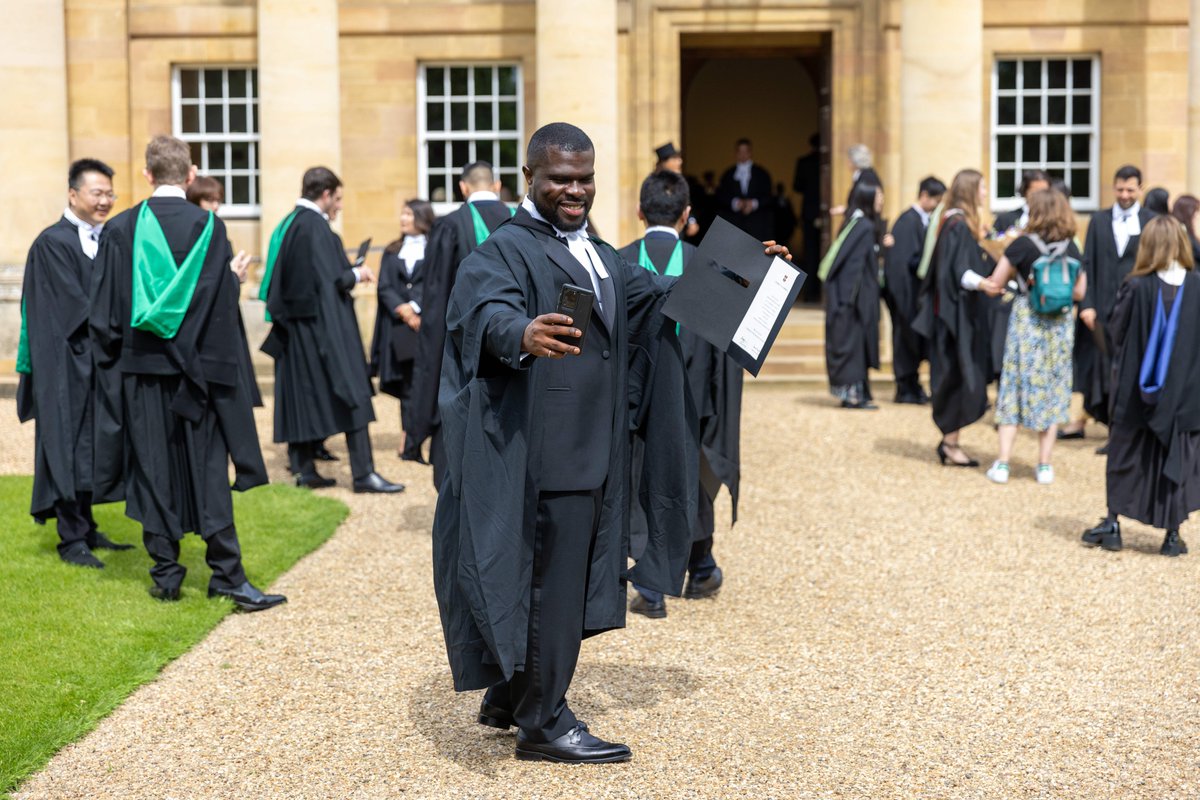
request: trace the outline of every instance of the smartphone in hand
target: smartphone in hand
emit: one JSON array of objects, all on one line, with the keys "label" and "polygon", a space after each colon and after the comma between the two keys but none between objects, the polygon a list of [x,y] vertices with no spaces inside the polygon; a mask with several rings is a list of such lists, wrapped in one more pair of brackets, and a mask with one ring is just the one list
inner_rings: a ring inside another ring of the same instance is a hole
[{"label": "smartphone in hand", "polygon": [[573,321],[572,325],[581,332],[580,337],[563,336],[555,337],[566,343],[579,347],[582,353],[583,343],[589,327],[595,296],[592,290],[581,287],[569,283],[562,286],[558,300],[557,313],[570,317]]}]

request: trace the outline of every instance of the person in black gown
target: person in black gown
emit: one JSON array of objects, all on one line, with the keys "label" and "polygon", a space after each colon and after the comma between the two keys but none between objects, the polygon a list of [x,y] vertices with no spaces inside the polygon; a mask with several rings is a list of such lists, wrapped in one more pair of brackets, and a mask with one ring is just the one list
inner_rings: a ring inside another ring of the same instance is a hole
[{"label": "person in black gown", "polygon": [[1108,516],[1081,536],[1085,544],[1119,551],[1123,546],[1119,519],[1121,515],[1166,531],[1159,553],[1166,556],[1180,556],[1188,551],[1178,529],[1193,511],[1200,510],[1200,394],[1194,390],[1200,379],[1200,276],[1195,272],[1190,242],[1182,224],[1167,214],[1148,221],[1142,230],[1135,267],[1121,284],[1108,319],[1107,331],[1113,346],[1113,393],[1106,473]]},{"label": "person in black gown", "polygon": [[773,183],[769,171],[753,162],[752,141],[744,138],[737,141],[735,149],[736,164],[725,171],[719,181],[716,197],[718,215],[760,240],[769,240],[774,234],[774,210],[772,202]]},{"label": "person in black gown", "polygon": [[936,225],[936,241],[922,285],[918,314],[914,329],[929,340],[933,419],[943,436],[936,450],[943,465],[977,467],[979,462],[968,456],[959,444],[959,430],[978,420],[986,412],[990,338],[986,316],[982,313],[979,301],[981,287],[991,271],[986,266],[979,243],[983,232],[978,212],[988,196],[981,172],[967,168],[956,175],[944,203],[944,210]]},{"label": "person in black gown", "polygon": [[[723,574],[712,552],[715,526],[714,500],[722,485],[727,486],[732,502],[732,523],[736,523],[740,476],[740,425],[743,376],[741,367],[709,343],[682,327],[678,332],[691,396],[699,417],[699,465],[700,483],[684,599],[715,597],[723,584]],[[617,252],[626,260],[661,276],[676,277],[686,271],[696,248],[681,239],[690,214],[690,186],[679,174],[658,172],[645,178],[640,189],[638,216],[646,225],[645,235]],[[654,619],[668,615],[663,593],[637,585],[628,610]],[[647,536],[645,517],[649,510],[633,502],[632,537]],[[632,457],[635,498],[640,484],[642,458],[640,441],[635,439]]]},{"label": "person in black gown", "polygon": [[1197,238],[1197,217],[1200,213],[1200,200],[1191,194],[1185,194],[1176,198],[1172,208],[1171,213],[1184,227],[1188,234],[1191,243],[1194,262],[1200,263],[1200,242]]},{"label": "person in black gown", "polygon": [[245,344],[238,325],[239,283],[229,266],[232,254],[222,220],[186,201],[184,188],[195,176],[187,143],[161,135],[147,146],[145,175],[154,187],[152,197],[108,222],[99,250],[88,323],[97,372],[95,490],[98,500],[110,500],[123,487],[126,515],[142,524],[144,544],[153,561],[151,596],[164,601],[178,600],[186,570],[179,562],[181,538],[190,531],[202,536],[206,545],[206,560],[212,571],[207,594],[230,598],[241,610],[258,611],[286,602],[284,596],[263,594],[247,577],[235,526],[229,474],[231,459],[236,473],[232,488],[241,491],[268,483],[253,416],[252,393],[240,360]]},{"label": "person in black gown", "polygon": [[427,236],[435,219],[432,204],[415,198],[407,201],[400,217],[401,237],[386,246],[381,257],[378,285],[378,303],[370,354],[371,375],[378,377],[380,390],[400,401],[401,427],[405,437],[399,456],[403,459],[425,463],[410,433],[408,401],[411,395],[415,359],[420,328],[424,286],[428,272],[424,264],[427,247]]},{"label": "person in black gown", "polygon": [[855,185],[839,236],[821,261],[818,274],[823,283],[826,302],[825,333],[825,351],[830,392],[840,399],[843,409],[875,409],[868,380],[868,368],[879,368],[879,249],[876,223],[883,206],[883,190],[867,180]]},{"label": "person in black gown", "polygon": [[900,214],[892,228],[892,245],[886,248],[884,258],[884,298],[891,316],[893,345],[893,367],[896,387],[895,402],[903,404],[926,404],[930,399],[920,384],[918,375],[921,362],[928,359],[928,342],[911,328],[917,313],[917,302],[920,286],[917,276],[931,215],[947,191],[944,183],[932,176],[921,180],[917,202]]},{"label": "person in black gown", "polygon": [[94,549],[129,550],[134,546],[114,543],[98,529],[92,512],[93,486],[94,369],[87,328],[89,294],[100,236],[115,199],[112,182],[113,170],[101,161],[82,158],[71,165],[68,175],[67,206],[59,220],[40,234],[30,248],[23,277],[21,334],[16,369],[19,375],[17,406],[20,421],[35,420],[35,453],[31,513],[38,524],[57,518],[58,555],[65,563],[95,568],[105,566],[93,553]]}]

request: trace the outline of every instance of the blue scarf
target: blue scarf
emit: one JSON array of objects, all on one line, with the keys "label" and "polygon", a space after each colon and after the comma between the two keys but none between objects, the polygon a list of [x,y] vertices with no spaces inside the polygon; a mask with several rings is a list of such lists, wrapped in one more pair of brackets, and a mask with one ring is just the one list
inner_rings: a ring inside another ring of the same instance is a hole
[{"label": "blue scarf", "polygon": [[1152,325],[1145,352],[1142,359],[1139,375],[1139,385],[1142,401],[1148,405],[1156,405],[1167,378],[1170,361],[1177,332],[1179,315],[1185,286],[1181,284],[1178,289],[1169,318],[1165,314],[1161,286],[1158,291]]}]

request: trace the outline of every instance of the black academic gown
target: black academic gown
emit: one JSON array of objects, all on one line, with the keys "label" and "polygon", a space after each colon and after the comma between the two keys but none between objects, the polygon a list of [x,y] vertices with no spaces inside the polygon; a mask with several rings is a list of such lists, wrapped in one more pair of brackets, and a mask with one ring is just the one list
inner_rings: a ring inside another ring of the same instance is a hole
[{"label": "black academic gown", "polygon": [[88,337],[89,296],[93,274],[93,262],[83,251],[77,227],[64,217],[38,235],[30,249],[25,267],[22,296],[25,309],[31,372],[20,376],[17,396],[18,416],[22,422],[35,419],[35,456],[31,514],[40,521],[55,517],[55,503],[75,501],[80,493],[92,491],[93,449],[93,356]]},{"label": "black academic gown", "polygon": [[[211,242],[190,305],[176,336],[168,341],[130,327],[133,241],[140,203],[107,223],[97,257],[89,322],[97,372],[95,494],[97,503],[117,499],[124,479],[127,516],[140,522],[147,532],[178,539],[192,530],[206,538],[234,525],[228,468],[231,459],[235,469],[234,490],[245,490],[268,482],[253,415],[253,395],[238,353],[246,344],[238,334],[239,282],[229,267],[231,254],[223,221],[215,219]],[[147,200],[161,226],[177,264],[181,263],[207,223],[208,213],[180,198],[163,197]]]},{"label": "black academic gown", "polygon": [[[740,431],[741,405],[744,373],[741,367],[723,352],[687,329],[681,327],[678,332],[691,396],[699,418],[700,476],[702,494],[699,499],[711,508],[722,485],[729,491],[732,502],[732,522],[736,523],[740,482]],[[677,239],[667,234],[654,232],[645,237],[647,255],[661,274],[665,273]],[[697,523],[693,527],[693,540],[700,541],[712,535],[711,514],[697,513]],[[637,266],[642,238],[617,251],[626,261]],[[686,272],[696,248],[685,242],[683,246],[683,267]],[[640,470],[635,469],[634,486],[642,484]]]},{"label": "black academic gown", "polygon": [[[1087,289],[1079,310],[1095,309],[1096,322],[1101,331],[1101,337],[1107,339],[1106,331],[1109,317],[1120,286],[1135,264],[1140,236],[1131,237],[1123,254],[1118,255],[1116,241],[1112,231],[1113,207],[1093,214],[1086,233],[1082,267],[1087,277]],[[1078,320],[1074,348],[1074,390],[1083,394],[1084,408],[1093,417],[1103,423],[1108,423],[1111,343],[1106,341],[1103,349],[1099,346],[1095,334]],[[1142,207],[1138,214],[1141,228],[1155,215]]]},{"label": "black academic gown", "polygon": [[883,294],[891,316],[893,336],[893,368],[897,382],[916,380],[921,361],[927,358],[927,341],[911,327],[917,315],[920,284],[916,274],[923,252],[926,226],[917,210],[910,207],[899,216],[892,228],[893,246],[885,251],[884,268],[885,285]]},{"label": "black academic gown", "polygon": [[962,289],[960,281],[968,268],[985,277],[988,273],[980,247],[971,234],[964,219],[957,215],[944,219],[935,247],[929,270],[921,289],[918,315],[913,329],[930,341],[932,408],[935,424],[944,433],[952,433],[980,419],[987,409],[988,370],[990,365],[989,338],[986,316],[980,311],[979,293]]},{"label": "black academic gown", "polygon": [[[774,218],[773,185],[769,172],[757,164],[753,164],[747,191],[743,192],[740,182],[735,179],[735,167],[728,168],[720,179],[716,195],[717,214],[761,241],[766,241],[774,236]],[[758,200],[757,210],[747,214],[733,211],[732,204],[734,199]]]},{"label": "black academic gown", "polygon": [[878,280],[878,258],[874,222],[865,218],[859,220],[843,242],[824,284],[826,302],[825,345],[828,378],[831,386],[849,386],[867,383],[869,367],[879,368],[879,312],[880,290]]},{"label": "black academic gown", "polygon": [[[1200,379],[1200,274],[1189,272],[1185,275],[1182,297],[1153,274],[1131,279],[1121,285],[1108,318],[1108,331],[1114,348],[1112,410],[1106,473],[1109,511],[1163,529],[1177,529],[1192,511],[1200,510],[1200,395],[1195,388]],[[1161,290],[1168,317],[1172,298],[1183,305],[1165,384],[1153,405],[1144,401],[1138,384],[1141,361],[1147,347],[1158,295]]]},{"label": "black academic gown", "polygon": [[[418,448],[439,429],[438,395],[446,336],[446,311],[457,273],[462,261],[478,246],[470,207],[465,203],[456,210],[436,221],[429,234],[423,268],[426,274],[422,297],[422,318],[413,373],[413,386],[407,406],[410,429],[406,431]],[[494,231],[512,217],[507,205],[497,200],[486,200],[473,203],[490,231]],[[440,483],[435,477],[435,488]]]},{"label": "black academic gown", "polygon": [[[418,334],[396,315],[395,308],[414,301],[424,310],[423,290],[426,277],[425,260],[416,261],[411,272],[396,252],[384,252],[381,258],[378,282],[378,305],[370,353],[371,374],[378,377],[381,392],[406,401],[411,395],[415,359],[417,355]],[[404,408],[404,416],[408,417],[408,409]]]},{"label": "black academic gown", "polygon": [[[1012,301],[1005,302],[1003,296],[993,297],[982,295],[979,301],[987,316],[990,335],[991,379],[998,382],[1002,372],[1008,329],[1012,311]],[[1005,233],[1019,224],[1024,209],[1016,209],[998,214],[993,223],[993,230],[999,234]]]},{"label": "black academic gown", "polygon": [[[457,691],[486,688],[525,668],[538,497],[543,491],[600,488],[603,497],[590,560],[582,631],[586,637],[625,624],[625,580],[668,594],[680,594],[691,544],[690,524],[696,508],[695,410],[689,404],[675,326],[659,312],[666,290],[647,270],[625,263],[609,245],[592,240],[611,276],[610,326],[596,312],[582,349],[588,366],[564,364],[564,359],[520,358],[521,338],[530,318],[557,310],[558,288],[565,282],[588,285],[588,275],[550,229],[522,210],[461,264],[449,302],[440,404],[450,470],[439,496],[433,531],[434,579],[449,658]],[[645,437],[651,536],[639,561],[629,570],[630,427]],[[576,443],[605,443],[605,452],[581,452]]]},{"label": "black academic gown", "polygon": [[301,207],[282,240],[266,302],[274,324],[261,349],[275,360],[276,385],[275,390],[274,442],[297,443],[319,441],[338,433],[360,430],[375,419],[372,403],[373,389],[351,295],[356,280],[341,240],[320,213]]}]

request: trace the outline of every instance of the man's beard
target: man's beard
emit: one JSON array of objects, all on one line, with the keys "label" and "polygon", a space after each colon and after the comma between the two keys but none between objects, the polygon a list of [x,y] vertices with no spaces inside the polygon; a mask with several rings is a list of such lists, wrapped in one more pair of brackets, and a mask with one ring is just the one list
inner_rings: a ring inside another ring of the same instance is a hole
[{"label": "man's beard", "polygon": [[585,213],[578,221],[561,219],[556,207],[544,204],[538,197],[531,195],[535,208],[541,216],[550,222],[557,230],[567,233],[579,230],[586,224],[590,208],[585,205]]}]

